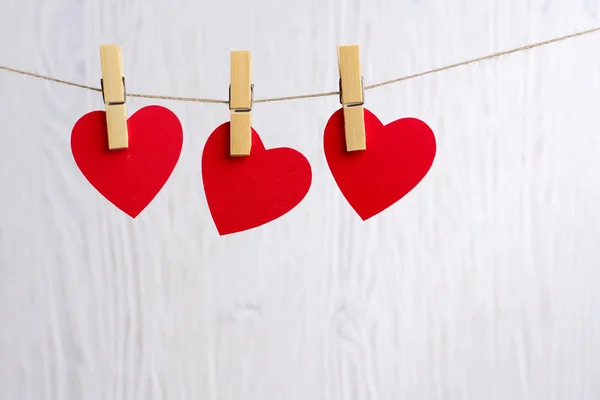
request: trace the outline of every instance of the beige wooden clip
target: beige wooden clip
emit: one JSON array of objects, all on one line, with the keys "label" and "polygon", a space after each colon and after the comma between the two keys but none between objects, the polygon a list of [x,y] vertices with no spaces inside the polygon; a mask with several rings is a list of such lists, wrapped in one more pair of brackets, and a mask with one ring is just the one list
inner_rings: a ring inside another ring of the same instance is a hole
[{"label": "beige wooden clip", "polygon": [[120,46],[116,45],[102,45],[100,48],[100,53],[102,76],[101,82],[103,98],[105,105],[108,139],[108,146],[110,150],[124,149],[128,147],[128,142],[127,119],[125,105],[125,85],[122,64],[122,52]]},{"label": "beige wooden clip", "polygon": [[360,66],[359,45],[346,45],[344,46],[338,46],[338,61],[340,80],[340,101],[343,106],[343,110],[345,127],[345,138],[347,151],[357,151],[366,149],[366,139],[364,117],[364,91]]},{"label": "beige wooden clip", "polygon": [[231,51],[229,100],[230,118],[230,156],[246,156],[250,155],[251,147],[251,114],[253,99],[253,86],[251,82],[251,55],[249,51]]}]

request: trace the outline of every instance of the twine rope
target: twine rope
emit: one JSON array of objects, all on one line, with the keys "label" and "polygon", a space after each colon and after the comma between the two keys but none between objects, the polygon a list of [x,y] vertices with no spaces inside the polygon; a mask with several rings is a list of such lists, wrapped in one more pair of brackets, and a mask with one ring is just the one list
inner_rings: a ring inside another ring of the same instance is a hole
[{"label": "twine rope", "polygon": [[[563,36],[558,37],[479,57],[405,76],[365,86],[365,91],[424,76],[438,73],[444,71],[497,58],[504,56],[537,48],[579,37],[600,31],[600,27],[596,27],[590,29]],[[43,75],[36,73],[0,65],[0,70],[15,73],[57,83],[94,91],[101,92],[100,88]],[[127,96],[141,98],[179,101],[203,103],[224,104],[228,104],[228,100],[224,100],[205,98],[173,96],[131,93],[127,93]],[[258,99],[254,100],[254,103],[264,103],[313,98],[333,96],[340,95],[339,91],[313,93],[289,96]]]}]

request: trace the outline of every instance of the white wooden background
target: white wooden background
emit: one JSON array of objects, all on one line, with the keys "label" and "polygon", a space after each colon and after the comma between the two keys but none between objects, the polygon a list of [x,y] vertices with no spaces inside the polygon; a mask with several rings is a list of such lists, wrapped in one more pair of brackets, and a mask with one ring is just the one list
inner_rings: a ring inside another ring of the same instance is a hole
[{"label": "white wooden background", "polygon": [[[425,119],[438,135],[438,155],[431,172],[412,194],[381,215],[363,224],[344,201],[328,171],[322,150],[322,128],[339,103],[335,97],[255,105],[254,125],[268,147],[290,146],[304,153],[314,169],[313,185],[305,200],[290,214],[259,229],[219,238],[208,211],[201,184],[200,160],[204,141],[213,129],[228,118],[227,106],[164,101],[183,121],[184,146],[179,164],[163,190],[137,220],[132,220],[98,195],[76,168],[70,152],[70,129],[82,114],[102,107],[101,94],[0,71],[0,400],[402,400],[505,400],[600,399],[600,33],[367,92],[367,106],[385,122],[408,115]],[[364,78],[368,84],[600,25],[599,0],[218,0],[6,0],[0,2],[0,64],[99,86],[99,44],[121,43],[129,92],[227,98],[230,49],[251,49],[256,98],[337,89],[336,45],[360,43]],[[129,97],[129,112],[153,102]]]}]

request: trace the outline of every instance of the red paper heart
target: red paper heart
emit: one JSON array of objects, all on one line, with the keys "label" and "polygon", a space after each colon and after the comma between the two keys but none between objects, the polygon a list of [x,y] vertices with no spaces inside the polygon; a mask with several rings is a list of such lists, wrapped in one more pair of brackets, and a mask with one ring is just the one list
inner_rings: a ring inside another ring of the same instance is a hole
[{"label": "red paper heart", "polygon": [[257,227],[279,218],[291,210],[302,201],[310,188],[312,176],[310,164],[302,154],[290,148],[277,148],[266,150],[258,134],[252,128],[252,145],[250,157],[230,157],[230,126],[228,122],[218,127],[209,137],[204,148],[202,158],[202,174],[205,193],[210,212],[220,235],[224,235],[242,231]]},{"label": "red paper heart", "polygon": [[134,113],[127,121],[129,140],[129,148],[119,150],[108,150],[108,144],[105,111],[93,111],[80,118],[72,129],[71,148],[76,164],[93,187],[108,200],[125,213],[134,218],[152,201],[167,181],[177,162],[181,151],[183,138],[181,125],[176,115],[166,108],[159,106],[147,106]]},{"label": "red paper heart", "polygon": [[367,150],[346,152],[343,111],[341,108],[332,115],[326,126],[324,136],[324,150],[328,165],[335,180],[345,198],[362,219],[366,220],[388,208],[407,194],[424,178],[432,165],[436,152],[436,143],[434,133],[423,121],[413,118],[403,118],[384,126],[375,115],[366,109],[364,111]]}]

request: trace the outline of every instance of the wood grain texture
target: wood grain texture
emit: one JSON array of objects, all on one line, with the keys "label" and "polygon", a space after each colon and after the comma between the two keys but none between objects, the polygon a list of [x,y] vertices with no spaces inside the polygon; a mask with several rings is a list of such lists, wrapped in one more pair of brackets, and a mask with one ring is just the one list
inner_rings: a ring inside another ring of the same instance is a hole
[{"label": "wood grain texture", "polygon": [[231,51],[230,70],[230,91],[230,101],[229,108],[232,110],[246,110],[251,109],[252,105],[251,86],[252,82],[251,75],[251,55],[249,51]]},{"label": "wood grain texture", "polygon": [[248,156],[251,154],[252,140],[251,113],[250,111],[230,111],[230,141],[230,156],[234,157],[241,156]]},{"label": "wood grain texture", "polygon": [[108,138],[108,149],[113,150],[124,149],[128,147],[129,140],[128,133],[126,108],[125,101],[126,101],[122,59],[122,49],[117,45],[100,45],[100,54],[103,98],[105,105],[106,121]]},{"label": "wood grain texture", "polygon": [[338,46],[338,66],[340,77],[341,101],[343,105],[361,105],[364,101],[363,90],[361,82],[362,75],[360,65],[360,53],[358,45],[345,45],[341,46]]},{"label": "wood grain texture", "polygon": [[346,151],[360,151],[366,149],[366,135],[364,115],[364,106],[360,105],[354,105],[352,106],[343,106],[344,124],[346,147]]},{"label": "wood grain texture", "polygon": [[111,150],[127,149],[129,141],[127,119],[126,103],[120,104],[105,104],[106,123],[108,139],[108,148]]},{"label": "wood grain texture", "polygon": [[[600,180],[600,113],[599,34],[366,92],[367,106],[385,123],[407,115],[425,120],[438,135],[438,155],[431,171],[418,188],[386,213],[363,224],[346,204],[327,169],[322,150],[322,129],[339,104],[337,97],[259,104],[253,109],[253,123],[267,147],[288,146],[305,153],[313,169],[313,186],[304,201],[288,215],[259,229],[221,238],[215,231],[202,191],[200,161],[204,142],[212,130],[230,117],[226,105],[162,102],[181,118],[185,140],[179,164],[160,194],[134,222],[97,194],[76,168],[69,149],[70,129],[82,114],[103,107],[101,94],[0,72],[0,341],[0,399],[37,400],[272,400],[398,400],[544,400],[600,399]],[[98,86],[101,73],[97,47],[103,43],[121,43],[128,91],[227,99],[230,49],[252,50],[255,97],[337,90],[337,44],[360,43],[363,79],[368,84],[600,25],[598,1],[494,0],[347,1],[133,0],[119,1],[31,0],[0,2],[0,63]],[[151,102],[131,98],[127,102],[130,113]]]},{"label": "wood grain texture", "polygon": [[251,138],[252,136],[251,129],[252,89],[251,66],[251,53],[248,51],[232,51],[230,61],[230,97],[229,101],[230,117],[230,156],[246,156],[250,155],[252,145]]},{"label": "wood grain texture", "polygon": [[366,137],[364,115],[364,98],[359,49],[359,45],[344,45],[338,47],[338,66],[340,78],[340,98],[344,111],[344,124],[346,144],[346,151],[358,151],[366,149]]},{"label": "wood grain texture", "polygon": [[119,104],[125,102],[125,90],[123,78],[124,76],[122,62],[122,49],[117,45],[100,45],[100,57],[103,87],[102,88],[104,95],[104,102],[107,104]]}]

